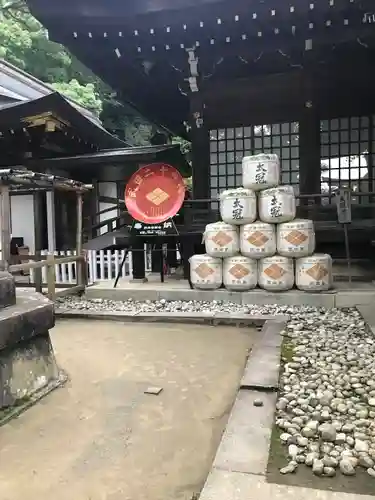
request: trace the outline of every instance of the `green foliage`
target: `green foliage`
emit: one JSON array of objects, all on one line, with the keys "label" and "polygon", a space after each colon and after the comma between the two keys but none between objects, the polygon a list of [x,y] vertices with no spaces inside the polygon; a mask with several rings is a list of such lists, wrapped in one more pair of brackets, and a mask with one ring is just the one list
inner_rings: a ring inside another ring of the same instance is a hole
[{"label": "green foliage", "polygon": [[182,153],[186,155],[190,155],[191,151],[191,143],[188,141],[180,137],[174,137],[172,141],[173,144],[180,144],[180,146]]},{"label": "green foliage", "polygon": [[104,95],[103,104],[103,111],[101,115],[101,118],[107,129],[113,134],[130,144],[136,146],[141,146],[149,144],[153,132],[153,128],[151,124],[147,122],[141,117],[133,114],[130,116],[123,104],[116,100],[114,96],[108,93]]},{"label": "green foliage", "polygon": [[23,2],[7,2],[4,0],[0,0],[0,53],[1,57],[43,81],[49,83],[60,81],[69,81],[71,77],[72,58],[63,47],[48,40],[47,33],[41,24],[34,18],[29,13]]},{"label": "green foliage", "polygon": [[130,144],[137,145],[144,145],[149,143],[154,128],[145,119],[132,113],[123,105],[115,99],[116,94],[63,47],[49,40],[46,31],[40,23],[32,16],[23,0],[0,0],[0,57],[44,82],[50,84],[55,90],[77,102],[99,116],[105,128]]},{"label": "green foliage", "polygon": [[87,83],[86,85],[81,85],[76,79],[73,79],[69,82],[57,82],[50,85],[58,92],[75,101],[98,116],[99,116],[102,111],[103,104],[101,99],[95,89],[95,85],[91,83]]}]

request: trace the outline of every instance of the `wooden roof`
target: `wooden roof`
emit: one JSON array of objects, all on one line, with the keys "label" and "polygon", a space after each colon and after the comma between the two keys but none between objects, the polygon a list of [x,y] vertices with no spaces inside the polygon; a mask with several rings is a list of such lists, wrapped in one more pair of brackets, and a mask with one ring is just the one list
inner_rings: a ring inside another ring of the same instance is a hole
[{"label": "wooden roof", "polygon": [[54,168],[71,170],[80,169],[92,171],[96,169],[100,169],[108,165],[123,165],[128,162],[133,163],[141,163],[145,164],[157,162],[169,163],[178,169],[183,176],[187,177],[191,175],[191,168],[182,152],[179,145],[164,144],[166,145],[160,145],[133,147],[113,149],[109,149],[96,152],[73,156],[58,158],[47,158],[34,162],[32,161],[26,162],[27,166],[32,168],[35,162],[41,170],[49,169],[53,171]]},{"label": "wooden roof", "polygon": [[109,133],[98,123],[93,121],[82,114],[62,96],[56,92],[37,99],[17,102],[0,107],[0,165],[10,165],[22,163],[24,159],[30,157],[41,158],[52,155],[61,156],[68,154],[89,152],[107,148],[123,147],[128,145]]},{"label": "wooden roof", "polygon": [[[29,101],[41,98],[56,92],[53,88],[31,75],[13,65],[4,59],[0,59],[0,96],[8,97],[10,101],[16,101],[20,102]],[[101,127],[100,119],[93,113],[77,103],[73,100],[66,97],[64,98],[85,117]]]},{"label": "wooden roof", "polygon": [[106,0],[67,0],[63,3],[46,0],[27,0],[33,13],[49,30],[51,38],[66,45],[78,58],[119,92],[119,97],[131,103],[144,115],[178,133],[184,134],[183,122],[189,119],[189,94],[207,88],[213,89],[216,84],[259,74],[279,73],[319,61],[335,47],[359,44],[371,49],[375,31],[375,6],[373,0],[234,0],[136,0]]}]

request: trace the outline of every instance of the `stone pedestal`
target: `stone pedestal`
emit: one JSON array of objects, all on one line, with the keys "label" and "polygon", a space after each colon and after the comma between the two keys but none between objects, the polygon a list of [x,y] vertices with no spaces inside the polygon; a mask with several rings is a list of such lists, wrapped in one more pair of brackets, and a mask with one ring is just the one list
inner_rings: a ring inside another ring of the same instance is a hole
[{"label": "stone pedestal", "polygon": [[16,297],[14,279],[9,273],[0,271],[0,410],[32,396],[37,391],[45,388],[54,381],[58,379],[59,374],[50,339],[49,331],[54,325],[55,320],[53,303],[40,294],[30,290],[18,291]]}]

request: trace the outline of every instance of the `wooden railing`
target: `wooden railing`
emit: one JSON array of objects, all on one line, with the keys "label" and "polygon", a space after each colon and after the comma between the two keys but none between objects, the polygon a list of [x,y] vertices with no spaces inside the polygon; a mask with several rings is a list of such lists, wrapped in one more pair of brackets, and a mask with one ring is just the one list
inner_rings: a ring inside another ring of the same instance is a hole
[{"label": "wooden railing", "polygon": [[[55,300],[55,298],[78,292],[84,291],[87,283],[86,261],[84,255],[75,255],[67,257],[57,257],[53,254],[49,254],[46,256],[25,256],[29,259],[35,258],[39,259],[43,259],[32,262],[28,262],[9,266],[9,273],[18,273],[24,271],[29,271],[33,270],[35,286],[36,291],[41,293],[43,292],[42,273],[42,268],[46,267],[47,283],[47,295],[51,300]],[[68,287],[64,290],[56,291],[56,286],[55,265],[72,263],[76,262],[76,285]]]}]

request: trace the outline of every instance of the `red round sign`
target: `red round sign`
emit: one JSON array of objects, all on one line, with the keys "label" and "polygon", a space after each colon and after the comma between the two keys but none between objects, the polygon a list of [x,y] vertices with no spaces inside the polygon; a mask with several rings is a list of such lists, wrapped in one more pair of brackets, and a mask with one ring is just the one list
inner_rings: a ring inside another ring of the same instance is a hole
[{"label": "red round sign", "polygon": [[180,173],[173,167],[167,164],[159,163],[155,163],[141,168],[133,174],[125,189],[125,200],[126,206],[131,216],[136,220],[144,223],[153,224],[157,224],[163,222],[177,214],[183,204],[185,193],[185,187],[183,179]]}]

